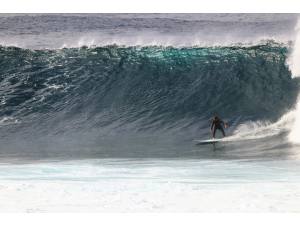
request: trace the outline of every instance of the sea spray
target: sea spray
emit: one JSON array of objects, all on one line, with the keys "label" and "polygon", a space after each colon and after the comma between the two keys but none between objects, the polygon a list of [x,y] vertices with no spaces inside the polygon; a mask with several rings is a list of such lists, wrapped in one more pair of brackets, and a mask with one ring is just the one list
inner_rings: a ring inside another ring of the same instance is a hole
[{"label": "sea spray", "polygon": [[[295,29],[297,32],[296,39],[293,48],[292,54],[289,61],[289,64],[292,74],[293,77],[299,77],[300,75],[300,18]],[[291,112],[293,115],[293,122],[291,126],[290,133],[288,137],[290,142],[298,144],[300,143],[300,96],[298,96],[298,100],[295,109]]]}]

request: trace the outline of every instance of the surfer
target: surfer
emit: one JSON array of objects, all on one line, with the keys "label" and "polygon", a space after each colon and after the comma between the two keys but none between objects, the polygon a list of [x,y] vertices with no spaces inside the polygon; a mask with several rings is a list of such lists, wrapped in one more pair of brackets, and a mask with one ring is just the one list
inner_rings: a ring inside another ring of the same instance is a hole
[{"label": "surfer", "polygon": [[224,138],[226,136],[223,127],[224,125],[224,128],[227,128],[227,124],[223,121],[217,116],[214,116],[214,117],[211,124],[211,130],[213,137],[214,138],[215,138],[215,134],[217,129],[221,131],[223,135]]}]

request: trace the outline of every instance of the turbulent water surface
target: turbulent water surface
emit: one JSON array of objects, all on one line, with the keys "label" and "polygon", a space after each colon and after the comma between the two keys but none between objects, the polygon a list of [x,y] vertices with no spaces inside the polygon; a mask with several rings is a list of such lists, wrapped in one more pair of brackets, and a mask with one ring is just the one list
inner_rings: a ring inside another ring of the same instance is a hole
[{"label": "turbulent water surface", "polygon": [[[297,99],[299,91],[297,64],[298,47],[297,24],[298,15],[292,14],[81,14],[24,15],[1,14],[0,19],[0,112],[1,200],[0,207],[2,211],[113,211],[117,212],[162,211],[196,212],[201,211],[265,211],[300,212],[299,148]],[[204,146],[196,145],[195,139],[206,139],[210,138],[209,121],[215,113],[229,123],[227,142]]]}]

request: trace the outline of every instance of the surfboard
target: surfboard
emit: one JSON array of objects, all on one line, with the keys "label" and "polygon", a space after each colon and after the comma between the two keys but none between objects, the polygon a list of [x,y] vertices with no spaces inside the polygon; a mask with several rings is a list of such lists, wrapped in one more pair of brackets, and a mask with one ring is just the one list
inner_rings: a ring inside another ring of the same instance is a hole
[{"label": "surfboard", "polygon": [[195,140],[196,144],[199,145],[204,145],[213,144],[225,141],[222,139],[208,139],[206,140]]}]

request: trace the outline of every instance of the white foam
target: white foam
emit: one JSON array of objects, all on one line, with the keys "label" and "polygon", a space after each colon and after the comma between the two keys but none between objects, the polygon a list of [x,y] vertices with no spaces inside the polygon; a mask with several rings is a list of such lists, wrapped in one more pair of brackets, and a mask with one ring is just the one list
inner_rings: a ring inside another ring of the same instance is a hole
[{"label": "white foam", "polygon": [[299,64],[300,56],[300,19],[299,19],[295,28],[296,34],[296,38],[293,45],[293,50],[287,62],[292,73],[292,77],[299,77],[300,75],[300,62]]},{"label": "white foam", "polygon": [[[277,135],[283,132],[289,132],[288,141],[295,144],[300,144],[300,97],[299,95],[295,108],[290,111],[281,117],[277,122],[273,123],[266,121],[248,122],[240,125],[236,129],[233,135],[227,139],[237,140],[254,139],[263,138],[271,136]],[[287,62],[290,68],[292,73],[292,77],[299,77],[300,75],[300,18],[295,29],[297,31],[296,40],[294,43],[293,50]]]},{"label": "white foam", "polygon": [[290,173],[298,170],[298,166],[294,167],[290,163],[278,162],[269,162],[264,164],[205,160],[172,160],[150,161],[102,160],[97,162],[89,161],[83,162],[79,161],[58,163],[15,165],[0,165],[0,212],[7,212],[299,212],[300,206],[300,183],[296,173]]},{"label": "white foam", "polygon": [[0,127],[2,124],[2,126],[6,125],[19,123],[19,120],[13,117],[9,116],[4,116],[6,117],[2,117],[0,120]]},{"label": "white foam", "polygon": [[269,137],[273,136],[278,135],[284,132],[289,132],[291,126],[295,120],[295,110],[293,110],[281,117],[277,122],[273,123],[269,121],[249,121],[238,126],[233,133],[234,134],[226,139],[230,140],[247,140],[263,138]]},{"label": "white foam", "polygon": [[91,32],[84,34],[80,33],[68,34],[64,34],[67,36],[59,37],[50,34],[46,36],[41,35],[38,37],[40,40],[40,44],[33,42],[31,38],[21,39],[18,37],[10,37],[6,40],[3,36],[0,40],[0,45],[7,46],[13,46],[22,48],[37,49],[45,49],[78,48],[84,46],[90,47],[114,45],[125,46],[161,46],[168,47],[166,46],[181,47],[192,47],[196,46],[201,47],[226,46],[233,46],[238,45],[249,46],[263,43],[270,39],[280,43],[287,43],[291,40],[292,36],[286,36],[262,35],[255,37],[248,38],[242,37],[238,37],[227,35],[222,35],[222,40],[218,35],[206,37],[202,32],[187,35],[185,34],[164,34],[153,31],[144,31],[140,33],[133,32],[132,34],[125,33],[121,35],[117,34],[111,34]]},{"label": "white foam", "polygon": [[[299,77],[300,75],[300,19],[298,19],[298,21],[297,25],[295,29],[297,30],[297,37],[294,45],[292,54],[289,61],[289,65],[291,69],[292,75],[294,77]],[[297,102],[296,107],[292,112],[291,112],[293,116],[293,122],[291,126],[289,137],[289,141],[296,144],[300,144],[300,95]]]}]

